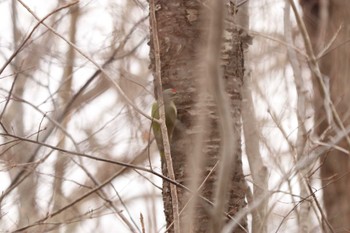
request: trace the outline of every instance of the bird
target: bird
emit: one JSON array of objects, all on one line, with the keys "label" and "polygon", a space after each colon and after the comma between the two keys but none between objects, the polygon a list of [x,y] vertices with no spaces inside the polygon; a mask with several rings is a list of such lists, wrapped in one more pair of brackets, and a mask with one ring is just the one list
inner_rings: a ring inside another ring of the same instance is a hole
[{"label": "bird", "polygon": [[[165,121],[167,129],[169,142],[171,142],[172,136],[177,118],[177,109],[174,101],[176,94],[177,93],[175,88],[168,88],[170,89],[165,89],[163,92],[163,97],[165,113]],[[164,153],[164,146],[163,144],[161,128],[159,123],[153,121],[152,124],[153,133],[155,138],[160,155],[162,164],[166,163],[165,162]],[[159,119],[159,106],[158,101],[157,101],[153,103],[152,108],[151,116],[155,119]]]}]

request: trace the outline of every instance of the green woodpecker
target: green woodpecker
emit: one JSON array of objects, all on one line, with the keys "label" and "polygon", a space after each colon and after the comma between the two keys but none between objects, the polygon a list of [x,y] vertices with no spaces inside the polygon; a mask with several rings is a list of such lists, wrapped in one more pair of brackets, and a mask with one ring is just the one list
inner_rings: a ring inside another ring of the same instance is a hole
[{"label": "green woodpecker", "polygon": [[[175,104],[173,100],[176,94],[176,90],[174,89],[167,89],[163,91],[163,96],[165,113],[166,123],[169,141],[171,141],[173,131],[174,131],[176,119],[177,119],[177,109]],[[164,148],[163,144],[161,128],[159,124],[153,121],[152,125],[154,136],[156,140],[159,151],[162,161],[164,160]],[[152,106],[152,111],[151,116],[156,119],[159,119],[159,109],[158,102],[155,102]]]}]

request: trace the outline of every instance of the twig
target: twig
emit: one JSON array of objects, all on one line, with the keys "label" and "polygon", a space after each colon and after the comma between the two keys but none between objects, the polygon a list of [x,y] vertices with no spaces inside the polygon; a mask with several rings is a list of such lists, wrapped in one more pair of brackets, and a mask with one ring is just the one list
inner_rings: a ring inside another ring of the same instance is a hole
[{"label": "twig", "polygon": [[[71,151],[47,144],[26,138],[4,133],[0,133],[0,136],[9,137],[25,142],[36,144],[40,144],[41,146],[45,147],[68,154],[83,157],[94,160],[108,163],[118,165],[124,167],[120,171],[110,178],[74,201],[68,204],[60,209],[41,219],[32,224],[28,225],[16,230],[15,232],[23,231],[23,230],[34,227],[34,226],[44,224],[44,220],[45,221],[59,214],[97,191],[102,188],[109,183],[120,174],[125,171],[125,169],[129,168],[149,173],[159,177],[164,180],[188,192],[193,194],[193,192],[185,186],[181,184],[176,181],[169,178],[168,177],[154,171],[141,166],[134,165],[132,161],[128,163],[107,159],[86,154],[77,152]],[[202,201],[212,206],[214,204],[209,200],[201,195],[198,195]],[[228,218],[233,219],[226,212],[225,214]],[[4,192],[0,198],[0,202],[4,195],[6,195]],[[145,153],[147,146],[141,153]]]},{"label": "twig", "polygon": [[[120,95],[125,99],[127,103],[131,106],[139,113],[148,119],[158,123],[160,123],[159,119],[154,119],[147,114],[145,113],[136,106],[129,98],[124,92],[117,82],[112,78],[110,76],[105,69],[96,62],[74,44],[65,38],[53,28],[40,20],[38,16],[21,0],[16,0],[21,3],[24,8],[33,15],[34,19],[35,18],[42,24],[46,27],[53,33],[75,49],[78,53],[84,57],[99,69],[103,73],[105,78],[111,82],[116,88]],[[0,72],[1,74],[1,69]]]},{"label": "twig", "polygon": [[[0,70],[0,75],[5,69],[17,55],[26,43],[30,38],[34,32],[39,26],[41,24],[49,17],[54,14],[63,9],[68,8],[78,3],[80,1],[78,0],[77,1],[69,3],[58,8],[51,12],[43,18],[40,21],[40,19],[36,17],[36,18],[39,22],[36,24],[28,35],[23,41],[20,46],[18,46],[17,50],[13,53]],[[24,4],[20,1],[22,0],[17,0],[22,4],[22,5]],[[33,12],[32,14],[34,14]]]},{"label": "twig", "polygon": [[145,230],[144,221],[142,213],[140,213],[140,221],[142,229],[142,233],[146,233]]},{"label": "twig", "polygon": [[[321,147],[316,150],[308,156],[304,156],[286,173],[283,176],[275,186],[270,189],[272,190],[276,190],[276,188],[281,186],[284,182],[305,168],[318,159],[321,155],[325,153],[325,151],[329,149],[328,147]],[[241,221],[247,214],[251,212],[255,209],[259,207],[266,198],[268,198],[271,192],[267,192],[259,199],[254,200],[253,203],[246,208],[241,210],[236,214],[234,219],[226,225],[222,233],[229,233],[233,231],[236,227],[238,225],[237,222]],[[341,132],[330,138],[329,143],[334,144],[334,145],[340,142],[350,131],[350,127],[348,127],[345,132]],[[334,232],[330,225],[329,227],[330,231]]]},{"label": "twig", "polygon": [[[296,144],[296,150],[297,158],[299,159],[303,156],[306,143],[306,127],[305,129],[306,109],[305,105],[306,99],[303,90],[303,83],[301,71],[301,67],[297,56],[295,51],[287,47],[287,53],[289,60],[291,66],[293,71],[297,95],[297,120],[298,124]],[[305,202],[301,202],[299,210],[299,232],[309,232],[309,216],[311,203],[309,201]],[[291,29],[290,14],[290,6],[288,0],[285,0],[284,19],[284,24],[285,36],[286,42],[290,44],[294,44],[292,37]],[[309,195],[308,190],[305,185],[307,181],[306,181],[304,177],[306,174],[304,169],[298,175],[299,184],[300,188],[300,196],[303,198]],[[282,221],[280,226],[282,225]]]},{"label": "twig", "polygon": [[[333,102],[330,97],[330,94],[323,80],[323,77],[319,67],[318,62],[315,55],[313,51],[312,44],[309,37],[306,27],[299,13],[293,0],[289,0],[290,3],[292,7],[298,25],[303,37],[306,50],[309,59],[309,63],[308,63],[312,72],[313,72],[317,79],[320,84],[322,93],[323,93],[325,99],[329,104],[329,106],[325,105],[324,107],[326,108],[330,108],[330,110],[333,114],[335,121],[343,132],[347,131],[346,130],[335,107]],[[350,146],[350,139],[348,135],[344,135],[348,145]]]},{"label": "twig", "polygon": [[[55,150],[88,158],[93,159],[100,161],[108,162],[122,166],[123,168],[105,181],[89,191],[63,207],[54,212],[50,213],[46,216],[40,219],[35,222],[17,229],[12,232],[21,232],[30,228],[40,225],[45,224],[45,221],[61,213],[67,209],[73,206],[99,190],[108,184],[117,177],[124,172],[126,168],[131,168],[148,172],[155,175],[184,189],[187,191],[190,191],[186,187],[176,182],[171,180],[167,177],[163,175],[142,167],[129,163],[119,162],[92,156],[80,153],[72,152],[45,144],[44,146]],[[25,138],[21,138],[21,140],[26,141],[32,143],[38,143],[38,142]],[[8,136],[19,139],[20,137],[12,135],[5,135],[0,132],[0,136]],[[145,148],[141,153],[145,153]],[[212,202],[206,201],[210,204]],[[205,200],[205,198],[202,199]]]}]

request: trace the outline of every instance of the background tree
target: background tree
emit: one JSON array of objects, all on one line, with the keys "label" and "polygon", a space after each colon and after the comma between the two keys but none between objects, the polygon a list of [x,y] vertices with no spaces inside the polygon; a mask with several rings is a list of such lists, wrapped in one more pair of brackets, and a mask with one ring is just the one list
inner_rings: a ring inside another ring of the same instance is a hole
[{"label": "background tree", "polygon": [[[314,89],[315,95],[314,99],[315,111],[315,125],[317,129],[317,133],[321,136],[323,140],[328,141],[330,137],[337,133],[344,133],[348,127],[349,123],[349,102],[350,94],[348,88],[350,82],[349,77],[350,46],[347,42],[350,35],[349,33],[350,23],[348,15],[350,14],[350,2],[346,1],[333,0],[321,1],[300,1],[303,9],[305,21],[315,53],[322,77],[322,84],[314,73]],[[320,169],[323,188],[323,198],[328,221],[336,232],[350,230],[350,224],[348,220],[350,216],[350,198],[348,194],[350,190],[349,167],[350,161],[347,155],[349,153],[339,150],[332,149],[322,156]],[[345,136],[345,138],[339,142],[338,146],[348,151],[350,144],[349,136]],[[330,102],[326,100],[330,96]]]}]

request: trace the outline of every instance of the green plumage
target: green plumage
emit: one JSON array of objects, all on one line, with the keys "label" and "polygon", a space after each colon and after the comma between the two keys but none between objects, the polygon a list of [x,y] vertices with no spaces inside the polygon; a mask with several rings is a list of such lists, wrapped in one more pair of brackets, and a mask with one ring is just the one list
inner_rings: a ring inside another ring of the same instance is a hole
[{"label": "green plumage", "polygon": [[[171,142],[172,135],[174,130],[177,116],[177,109],[173,100],[177,91],[174,89],[167,89],[163,91],[163,96],[165,112],[167,130],[168,132],[169,142]],[[152,126],[153,131],[162,160],[163,160],[164,156],[164,149],[162,137],[161,129],[159,124],[153,121]],[[154,118],[159,119],[159,111],[158,102],[155,102],[152,106],[152,111],[151,116]]]}]

